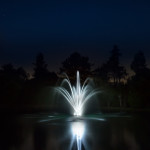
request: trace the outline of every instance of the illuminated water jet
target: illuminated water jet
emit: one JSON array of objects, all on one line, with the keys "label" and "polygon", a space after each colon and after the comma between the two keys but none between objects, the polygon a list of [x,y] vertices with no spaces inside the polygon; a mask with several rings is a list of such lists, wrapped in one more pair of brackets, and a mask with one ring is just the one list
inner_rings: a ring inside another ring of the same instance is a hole
[{"label": "illuminated water jet", "polygon": [[[94,88],[89,84],[89,80],[90,81],[92,80],[89,78],[87,78],[84,82],[82,86],[81,85],[80,80],[80,76],[79,71],[77,71],[76,80],[76,85],[74,86],[72,86],[68,76],[66,74],[66,77],[62,82],[61,86],[56,88],[56,89],[69,103],[73,109],[75,117],[76,116],[81,116],[83,113],[84,107],[87,101],[92,97],[98,93],[100,92],[96,89],[92,89]],[[68,89],[63,86],[65,84],[67,84]]]}]

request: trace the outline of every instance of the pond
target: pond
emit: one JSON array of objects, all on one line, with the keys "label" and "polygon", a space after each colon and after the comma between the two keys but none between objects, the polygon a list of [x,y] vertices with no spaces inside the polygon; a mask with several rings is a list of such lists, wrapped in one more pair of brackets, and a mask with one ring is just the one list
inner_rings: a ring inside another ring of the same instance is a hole
[{"label": "pond", "polygon": [[5,115],[1,116],[0,149],[3,150],[65,150],[112,150],[150,150],[150,121],[148,118],[149,115],[142,114],[138,115],[132,115],[120,113],[105,114],[99,113],[91,115],[87,115],[83,117],[74,117],[67,115],[49,113],[51,114],[32,114],[10,115]]}]

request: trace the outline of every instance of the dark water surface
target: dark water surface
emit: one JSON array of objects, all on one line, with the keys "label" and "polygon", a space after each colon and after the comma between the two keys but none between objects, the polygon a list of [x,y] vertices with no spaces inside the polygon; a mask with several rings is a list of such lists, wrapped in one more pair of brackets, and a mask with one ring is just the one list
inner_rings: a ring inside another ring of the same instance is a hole
[{"label": "dark water surface", "polygon": [[[149,115],[142,114],[142,115],[113,114],[100,114],[90,115],[80,118],[75,118],[70,116],[57,114],[38,114],[14,115],[8,115],[2,114],[1,121],[0,130],[0,150],[73,150],[78,149],[77,138],[80,140],[81,147],[79,148],[82,150],[150,150],[150,122]],[[72,128],[77,127],[77,130]]]}]

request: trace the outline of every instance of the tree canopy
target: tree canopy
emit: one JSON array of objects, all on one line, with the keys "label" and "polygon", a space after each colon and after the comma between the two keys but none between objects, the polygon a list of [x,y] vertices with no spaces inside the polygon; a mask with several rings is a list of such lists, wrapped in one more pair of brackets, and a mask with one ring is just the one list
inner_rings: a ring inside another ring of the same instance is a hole
[{"label": "tree canopy", "polygon": [[74,79],[76,75],[76,71],[78,70],[80,72],[82,80],[83,79],[84,79],[89,76],[91,75],[91,68],[92,64],[89,62],[89,58],[87,57],[85,57],[76,52],[72,53],[67,59],[62,62],[62,67],[60,69],[61,74],[63,72],[64,72],[69,76]]},{"label": "tree canopy", "polygon": [[131,64],[131,69],[136,73],[134,74],[138,74],[136,75],[140,74],[144,73],[147,69],[146,60],[143,52],[141,51],[140,51],[136,53],[133,60]]},{"label": "tree canopy", "polygon": [[116,45],[115,45],[111,51],[110,52],[111,54],[107,62],[102,65],[97,71],[98,74],[102,79],[110,81],[114,83],[115,84],[120,83],[121,79],[125,78],[126,74],[127,76],[126,69],[122,66],[120,65],[119,58],[121,54],[120,55],[120,51]]},{"label": "tree canopy", "polygon": [[48,64],[45,62],[44,57],[42,53],[39,53],[36,57],[36,62],[32,64],[34,64],[34,72],[33,77],[39,79],[40,79],[44,78],[48,76],[49,72],[47,68]]}]

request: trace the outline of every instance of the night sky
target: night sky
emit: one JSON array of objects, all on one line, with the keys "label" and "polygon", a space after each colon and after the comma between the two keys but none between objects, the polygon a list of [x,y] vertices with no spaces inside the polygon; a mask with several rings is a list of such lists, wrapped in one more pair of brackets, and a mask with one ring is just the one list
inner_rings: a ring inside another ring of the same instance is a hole
[{"label": "night sky", "polygon": [[150,1],[127,0],[125,1],[100,0],[72,1],[73,0],[65,1],[63,0],[59,1],[57,0],[53,1],[49,0],[45,1],[39,0],[32,0],[28,1],[18,0],[1,0],[0,3],[0,65],[11,62],[17,66],[23,66],[29,70],[34,66],[32,64],[35,60],[37,53],[42,52],[45,56],[45,58],[49,66],[50,71],[57,71],[61,64],[61,62],[73,52],[75,51],[79,52],[83,55],[89,57],[91,62],[96,64],[96,66],[100,65],[102,62],[106,61],[109,56],[109,51],[113,48],[113,44],[117,44],[122,53],[121,62],[124,65],[128,67],[132,60],[135,53],[139,50],[143,51],[147,59],[147,63],[150,64]]}]

